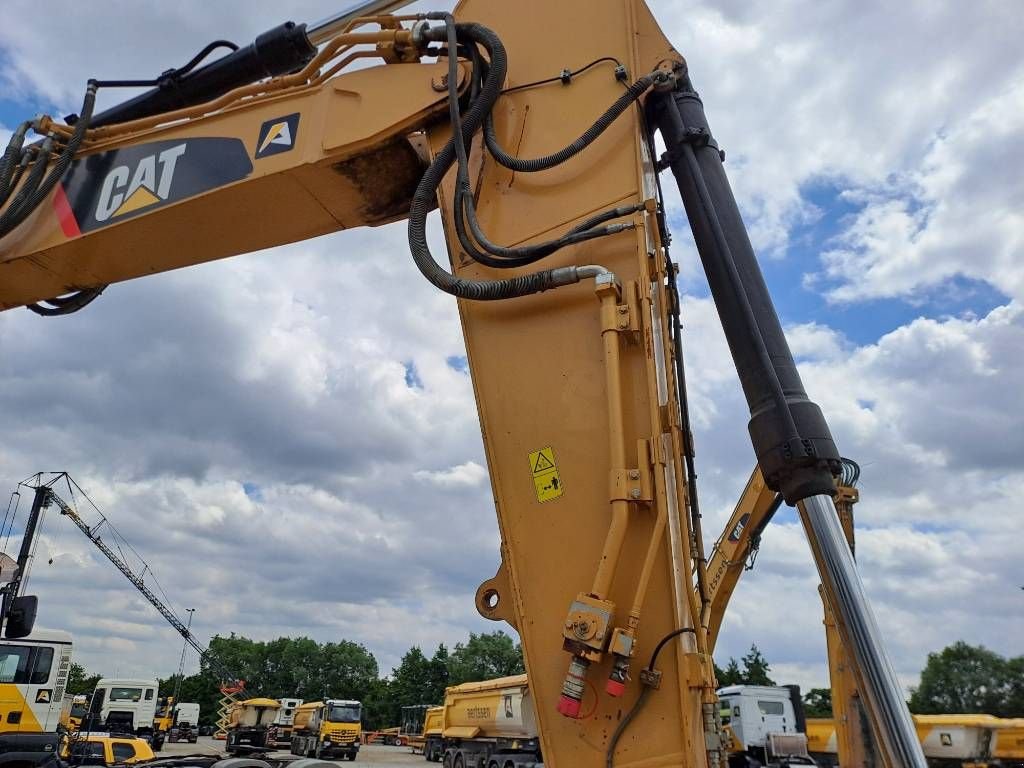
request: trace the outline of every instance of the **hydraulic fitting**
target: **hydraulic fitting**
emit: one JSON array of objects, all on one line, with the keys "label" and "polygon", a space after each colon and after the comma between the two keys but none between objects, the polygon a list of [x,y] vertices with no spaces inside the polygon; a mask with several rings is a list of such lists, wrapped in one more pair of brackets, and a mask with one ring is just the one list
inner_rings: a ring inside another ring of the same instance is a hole
[{"label": "hydraulic fitting", "polygon": [[610,635],[610,625],[615,605],[609,601],[599,599],[594,596],[580,593],[570,607],[563,629],[563,649],[574,655],[585,658],[588,662],[599,661],[602,657]]},{"label": "hydraulic fitting", "polygon": [[583,658],[574,655],[571,661],[563,684],[562,691],[557,707],[557,711],[564,716],[578,720],[585,688],[585,678],[590,662]]},{"label": "hydraulic fitting", "polygon": [[614,662],[605,686],[606,693],[614,697],[619,697],[624,694],[629,673],[630,663],[628,658],[617,656]]},{"label": "hydraulic fitting", "polygon": [[633,654],[635,643],[635,637],[632,629],[615,628],[609,642],[608,649],[614,656],[614,662],[607,681],[605,690],[610,695],[616,697],[620,696],[624,693],[626,682],[629,678],[630,660]]}]

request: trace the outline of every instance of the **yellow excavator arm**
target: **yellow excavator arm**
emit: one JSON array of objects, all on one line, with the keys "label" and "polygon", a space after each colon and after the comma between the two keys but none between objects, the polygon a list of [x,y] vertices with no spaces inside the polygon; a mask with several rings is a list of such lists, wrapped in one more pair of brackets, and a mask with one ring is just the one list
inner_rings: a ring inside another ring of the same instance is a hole
[{"label": "yellow excavator arm", "polygon": [[[69,125],[43,118],[19,128],[0,166],[0,308],[28,305],[42,315],[61,315],[82,309],[111,283],[345,229],[406,218],[412,262],[434,286],[457,297],[501,534],[502,567],[476,593],[480,614],[515,626],[522,640],[545,766],[720,766],[724,763],[706,618],[708,600],[685,397],[679,305],[658,173],[669,169],[677,183],[751,412],[751,440],[765,484],[798,508],[850,654],[865,671],[865,698],[889,765],[921,767],[920,749],[830,500],[840,458],[820,410],[805,393],[725,176],[723,159],[685,65],[642,0],[463,2],[453,12],[410,16],[351,14],[324,27],[283,26],[204,67],[187,66],[138,98],[93,115],[96,90],[112,84],[90,81],[81,114]],[[427,243],[427,214],[439,206],[449,253],[439,261]],[[657,156],[654,133],[659,131],[668,151]],[[36,144],[24,142],[30,128],[44,137]],[[352,68],[361,59],[376,59],[376,66]]]}]

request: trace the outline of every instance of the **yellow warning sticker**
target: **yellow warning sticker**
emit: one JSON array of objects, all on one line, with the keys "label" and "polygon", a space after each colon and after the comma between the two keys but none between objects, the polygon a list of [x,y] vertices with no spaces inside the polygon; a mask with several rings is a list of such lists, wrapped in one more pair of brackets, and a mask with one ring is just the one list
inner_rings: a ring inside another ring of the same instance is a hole
[{"label": "yellow warning sticker", "polygon": [[539,502],[543,503],[560,497],[564,491],[552,448],[549,446],[529,454],[529,461],[536,493]]}]

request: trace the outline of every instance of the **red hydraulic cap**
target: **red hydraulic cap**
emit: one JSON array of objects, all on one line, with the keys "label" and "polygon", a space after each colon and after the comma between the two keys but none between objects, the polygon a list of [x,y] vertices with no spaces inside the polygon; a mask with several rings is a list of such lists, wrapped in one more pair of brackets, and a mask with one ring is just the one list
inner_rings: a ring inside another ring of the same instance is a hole
[{"label": "red hydraulic cap", "polygon": [[626,687],[624,682],[623,682],[610,678],[606,682],[605,690],[608,695],[615,697],[619,697],[623,695]]},{"label": "red hydraulic cap", "polygon": [[575,719],[579,719],[581,704],[580,700],[562,694],[560,697],[557,707],[557,711],[564,716]]}]

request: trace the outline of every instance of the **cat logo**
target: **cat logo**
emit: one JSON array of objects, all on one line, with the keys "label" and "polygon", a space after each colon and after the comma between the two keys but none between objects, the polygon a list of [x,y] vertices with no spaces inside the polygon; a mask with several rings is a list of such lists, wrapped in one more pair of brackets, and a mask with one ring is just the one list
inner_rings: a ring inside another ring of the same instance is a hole
[{"label": "cat logo", "polygon": [[94,218],[100,223],[121,215],[153,206],[169,198],[178,159],[186,153],[187,143],[179,143],[158,153],[143,156],[132,169],[125,165],[118,165],[109,172],[103,180]]},{"label": "cat logo", "polygon": [[735,542],[739,540],[750,518],[750,514],[748,513],[743,515],[734,527],[728,537],[728,541]]},{"label": "cat logo", "polygon": [[294,148],[297,135],[300,113],[294,113],[289,115],[267,121],[262,124],[259,133],[254,158],[258,159],[288,151]]},{"label": "cat logo", "polygon": [[166,140],[125,147],[85,156],[74,161],[54,195],[54,211],[65,235],[75,237],[98,228],[147,214],[165,205],[178,202],[245,178],[252,172],[252,163],[242,140],[235,138],[209,137],[193,137],[188,139]]},{"label": "cat logo", "polygon": [[35,703],[50,703],[52,699],[52,689],[39,689],[36,694],[35,699]]}]

